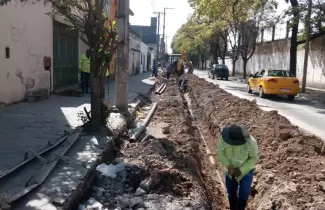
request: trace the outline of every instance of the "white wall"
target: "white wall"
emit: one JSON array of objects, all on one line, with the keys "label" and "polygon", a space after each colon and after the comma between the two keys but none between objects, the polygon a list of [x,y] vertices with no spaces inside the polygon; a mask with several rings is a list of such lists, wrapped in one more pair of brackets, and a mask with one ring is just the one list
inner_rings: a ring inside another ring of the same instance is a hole
[{"label": "white wall", "polygon": [[[40,88],[50,88],[50,72],[44,70],[43,59],[44,56],[48,56],[52,58],[53,50],[53,26],[51,17],[44,14],[51,11],[51,8],[45,7],[43,3],[30,4],[26,2],[24,6],[19,0],[15,0],[6,6],[0,7],[0,92],[0,103],[7,104],[20,101],[24,99],[27,90],[36,90]],[[5,48],[10,47],[10,58],[5,58]]]},{"label": "white wall", "polygon": [[129,54],[129,74],[135,74],[137,69],[140,71],[140,59],[141,45],[141,41],[139,37],[131,32],[130,33]]},{"label": "white wall", "polygon": [[[254,73],[264,68],[282,69],[289,70],[289,52],[290,46],[289,39],[285,41],[276,41],[272,43],[266,43],[259,45],[256,52],[248,62],[247,67],[247,74]],[[307,85],[311,87],[325,88],[325,38],[324,37],[311,41],[311,49],[309,54],[307,74]],[[302,80],[303,69],[304,55],[304,49],[300,48],[297,53],[297,77]],[[244,73],[243,72],[243,63],[241,58],[239,56],[239,60],[236,63],[236,72],[240,74]],[[227,59],[226,64],[231,71],[232,69],[232,64],[231,59]]]},{"label": "white wall", "polygon": [[142,58],[142,64],[140,64],[140,73],[141,73],[147,70],[147,61],[148,57],[147,55],[148,51],[148,47],[145,43],[141,42],[140,47],[141,54]]}]

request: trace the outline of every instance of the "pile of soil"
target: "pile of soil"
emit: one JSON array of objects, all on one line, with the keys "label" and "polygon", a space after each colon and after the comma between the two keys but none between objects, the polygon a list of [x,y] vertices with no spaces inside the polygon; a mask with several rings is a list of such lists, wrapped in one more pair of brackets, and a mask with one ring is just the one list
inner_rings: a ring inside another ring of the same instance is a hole
[{"label": "pile of soil", "polygon": [[[150,209],[154,210],[159,209],[211,209],[222,210],[226,209],[223,197],[212,178],[214,175],[205,171],[205,167],[209,167],[205,155],[202,141],[199,136],[197,129],[193,125],[187,105],[182,96],[179,92],[176,79],[172,78],[168,83],[166,90],[162,95],[153,97],[158,103],[158,107],[149,125],[149,131],[150,131],[150,124],[165,124],[159,130],[165,137],[155,137],[155,132],[148,132],[151,136],[148,138],[140,138],[135,142],[128,142],[127,138],[116,161],[117,162],[123,161],[127,169],[121,173],[114,179],[105,177],[101,177],[94,188],[91,196],[104,205],[103,208],[114,209]],[[146,115],[145,110],[149,110],[144,108],[139,111]]]},{"label": "pile of soil", "polygon": [[249,209],[255,210],[274,209],[280,210],[325,209],[325,149],[324,142],[312,135],[308,135],[302,132],[287,119],[274,111],[267,112],[260,109],[256,103],[243,99],[234,96],[215,85],[193,75],[187,75],[190,88],[191,86],[189,95],[192,101],[193,108],[196,112],[201,114],[202,120],[202,124],[206,129],[202,133],[210,133],[213,138],[206,139],[211,149],[216,151],[217,147],[217,137],[224,126],[234,123],[240,123],[246,125],[249,129],[251,135],[255,137],[258,142],[259,147],[260,159],[257,165],[256,174]]}]

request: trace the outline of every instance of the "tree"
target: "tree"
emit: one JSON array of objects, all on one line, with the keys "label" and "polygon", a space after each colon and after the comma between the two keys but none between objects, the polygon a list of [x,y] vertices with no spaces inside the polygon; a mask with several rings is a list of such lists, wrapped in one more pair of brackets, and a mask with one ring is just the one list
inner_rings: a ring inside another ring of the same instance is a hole
[{"label": "tree", "polygon": [[[110,2],[109,0],[87,0],[83,1],[75,0],[46,0],[44,4],[52,7],[55,13],[64,17],[70,21],[74,27],[79,32],[80,38],[84,43],[88,45],[91,50],[90,64],[91,72],[90,78],[91,82],[91,126],[93,131],[98,131],[100,127],[104,122],[103,115],[103,103],[104,91],[105,77],[108,67],[113,55],[117,48],[117,34],[115,21],[109,20],[107,11],[103,11]],[[3,5],[9,2],[11,0],[0,0],[0,4]]]},{"label": "tree", "polygon": [[205,64],[205,60],[208,50],[209,52],[209,45],[206,39],[206,25],[198,23],[195,18],[195,14],[189,18],[187,22],[180,27],[174,36],[172,41],[171,46],[173,53],[183,53],[185,52],[193,57],[194,55],[201,58],[202,66],[204,62]]},{"label": "tree", "polygon": [[268,28],[270,25],[274,25],[274,20],[277,20],[273,14],[275,14],[274,7],[274,2],[269,2],[265,1],[258,5],[253,11],[254,13],[248,21],[242,22],[239,23],[239,40],[238,44],[241,55],[243,62],[243,78],[246,79],[247,67],[247,63],[251,58],[255,52],[256,48],[257,41],[259,34],[264,28]]},{"label": "tree", "polygon": [[[304,1],[292,0],[285,0],[286,2],[291,4],[291,8],[285,13],[291,17],[291,22],[290,26],[291,30],[290,62],[290,72],[296,76],[297,56],[297,50],[298,46],[306,42],[305,36],[306,37],[305,30],[304,36],[299,39],[298,35],[299,29],[298,31],[299,22],[305,22],[306,15],[308,6],[307,5],[308,1],[302,0]],[[311,13],[312,15],[311,24],[310,37],[309,42],[325,34],[324,26],[325,18],[325,0],[313,0],[314,7],[313,5]]]},{"label": "tree", "polygon": [[243,62],[243,79],[246,79],[247,65],[248,60],[250,60],[254,53],[256,48],[256,44],[259,32],[259,28],[258,24],[256,20],[250,20],[248,21],[240,24],[240,28],[239,29],[240,33],[239,44],[239,51],[240,51]]},{"label": "tree", "polygon": [[310,23],[312,8],[312,0],[309,0],[308,10],[307,14],[305,27],[306,29],[306,37],[305,50],[305,54],[303,70],[303,75],[302,88],[302,92],[305,92],[306,90],[306,82],[308,61],[309,49],[310,31]]},{"label": "tree", "polygon": [[215,1],[207,0],[189,0],[190,5],[193,7],[198,14],[200,18],[209,23],[215,23],[214,28],[216,28],[220,31],[227,31],[228,38],[227,39],[231,47],[231,54],[233,66],[233,70],[232,74],[235,75],[235,65],[238,58],[238,54],[241,52],[239,48],[240,36],[240,26],[253,18],[252,15],[256,15],[256,13],[261,11],[266,5],[272,6],[276,6],[275,0],[219,0]]}]

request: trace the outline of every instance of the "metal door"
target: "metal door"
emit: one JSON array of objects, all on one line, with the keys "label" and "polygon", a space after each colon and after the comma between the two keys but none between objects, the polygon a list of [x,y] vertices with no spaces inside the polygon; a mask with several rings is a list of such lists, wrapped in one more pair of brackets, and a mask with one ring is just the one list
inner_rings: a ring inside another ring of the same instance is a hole
[{"label": "metal door", "polygon": [[53,32],[54,30],[53,39],[53,82],[54,88],[62,87],[78,83],[78,33],[70,27],[61,23],[54,21],[53,24]]}]

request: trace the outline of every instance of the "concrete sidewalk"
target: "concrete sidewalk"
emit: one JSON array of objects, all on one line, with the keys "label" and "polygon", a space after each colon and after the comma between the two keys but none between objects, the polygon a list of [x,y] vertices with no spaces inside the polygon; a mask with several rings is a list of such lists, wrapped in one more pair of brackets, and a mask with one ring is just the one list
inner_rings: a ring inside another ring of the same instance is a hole
[{"label": "concrete sidewalk", "polygon": [[[74,128],[82,124],[82,123],[78,118],[78,112],[83,111],[83,107],[87,107],[88,111],[90,108],[90,99],[89,95],[82,95],[81,97],[53,95],[49,99],[33,103],[20,103],[0,108],[0,133],[2,137],[0,139],[0,174],[13,167],[24,160],[25,151],[31,149],[37,152],[47,147],[48,142],[50,141],[54,142],[64,135],[65,130],[70,131]],[[148,79],[150,75],[150,72],[129,77],[129,100],[131,101],[140,93],[147,94],[154,83],[154,81]],[[109,93],[111,101],[115,102],[115,83],[111,81],[109,85],[110,89]]]}]

